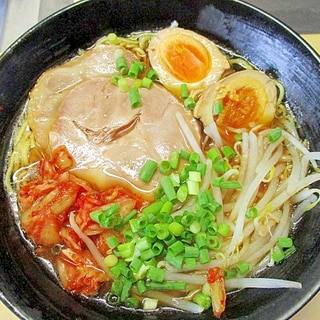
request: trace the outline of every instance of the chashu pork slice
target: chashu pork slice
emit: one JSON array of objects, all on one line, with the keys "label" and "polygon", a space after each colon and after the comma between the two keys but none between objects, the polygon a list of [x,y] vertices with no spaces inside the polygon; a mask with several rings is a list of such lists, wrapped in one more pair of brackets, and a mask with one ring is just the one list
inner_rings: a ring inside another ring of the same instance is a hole
[{"label": "chashu pork slice", "polygon": [[142,100],[142,108],[130,109],[128,94],[122,92],[106,78],[96,78],[84,82],[72,89],[63,101],[59,109],[58,116],[49,134],[49,143],[52,149],[64,144],[76,160],[77,166],[73,173],[87,180],[101,190],[116,184],[123,183],[138,191],[151,193],[156,187],[159,176],[155,175],[154,180],[148,184],[143,183],[138,176],[143,165],[149,158],[158,162],[168,159],[173,150],[190,149],[187,140],[180,129],[175,115],[178,111],[183,115],[191,130],[200,139],[200,134],[194,127],[196,123],[191,114],[183,110],[182,105],[177,102],[173,96],[160,86],[154,85],[152,89],[140,89]]},{"label": "chashu pork slice", "polygon": [[[176,98],[160,85],[154,84],[150,89],[140,88],[142,103],[141,108],[131,109],[127,92],[123,93],[111,81],[111,76],[107,74],[94,74],[89,76],[81,77],[70,85],[65,85],[62,90],[53,90],[47,86],[51,75],[42,77],[30,97],[28,116],[32,118],[30,125],[41,148],[47,153],[59,146],[65,145],[75,160],[76,166],[73,170],[74,174],[88,181],[99,190],[104,190],[111,186],[120,184],[130,188],[135,192],[144,194],[150,201],[161,177],[157,172],[151,182],[147,184],[141,181],[138,176],[143,165],[149,159],[159,161],[168,159],[172,151],[184,149],[191,150],[190,146],[180,127],[176,118],[177,112],[182,115],[195,138],[200,143],[200,128],[198,123]],[[73,65],[68,72],[79,74],[80,67],[72,61]],[[64,75],[66,67],[63,65],[50,71],[53,74],[59,74],[59,67]],[[51,93],[42,95],[42,91]],[[95,64],[94,69],[100,69]],[[37,104],[41,99],[42,105]]]},{"label": "chashu pork slice", "polygon": [[109,76],[117,72],[116,65],[116,57],[121,52],[129,64],[138,59],[131,51],[126,50],[119,46],[113,45],[107,45],[99,44],[90,50],[81,52],[81,55],[59,66],[50,69],[43,73],[30,93],[27,113],[29,125],[33,129],[37,142],[44,151],[48,151],[48,134],[57,116],[57,111],[62,101],[72,88],[84,81],[96,77],[102,77]]}]

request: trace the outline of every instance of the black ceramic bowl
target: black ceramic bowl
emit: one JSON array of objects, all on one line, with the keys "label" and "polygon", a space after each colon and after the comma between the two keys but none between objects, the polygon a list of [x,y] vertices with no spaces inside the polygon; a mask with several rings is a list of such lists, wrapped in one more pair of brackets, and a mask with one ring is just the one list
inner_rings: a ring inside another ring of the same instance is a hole
[{"label": "black ceramic bowl", "polygon": [[[302,39],[284,25],[270,16],[240,1],[210,0],[160,0],[122,0],[94,0],[81,2],[53,15],[30,30],[13,44],[0,58],[0,151],[0,173],[3,178],[5,159],[15,119],[26,99],[29,91],[40,74],[47,69],[73,56],[79,48],[86,48],[101,36],[111,31],[120,34],[127,34],[133,31],[151,29],[168,26],[175,19],[181,27],[196,30],[253,62],[257,67],[274,75],[286,86],[287,98],[305,137],[309,140],[311,149],[320,151],[320,135],[319,131],[320,115],[320,59]],[[146,315],[109,309],[101,302],[72,295],[61,288],[55,277],[42,261],[36,257],[22,235],[5,192],[1,178],[0,207],[0,298],[20,319],[141,319],[212,319],[212,315],[208,313],[197,315],[175,312]],[[228,296],[227,309],[221,319],[287,319],[305,305],[318,291],[320,284],[320,211],[319,207],[306,214],[293,235],[297,249],[296,253],[279,266],[267,269],[262,276],[281,278],[298,281],[304,286],[301,290],[275,289],[268,290],[256,289],[243,290]]]}]

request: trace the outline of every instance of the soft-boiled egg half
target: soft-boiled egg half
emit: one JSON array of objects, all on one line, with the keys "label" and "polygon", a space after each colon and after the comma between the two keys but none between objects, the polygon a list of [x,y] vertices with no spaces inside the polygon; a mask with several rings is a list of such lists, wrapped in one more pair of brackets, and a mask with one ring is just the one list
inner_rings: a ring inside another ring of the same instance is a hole
[{"label": "soft-boiled egg half", "polygon": [[148,52],[151,66],[157,72],[160,82],[170,91],[178,97],[180,96],[181,84],[186,84],[189,91],[196,89],[205,89],[211,84],[219,80],[226,69],[229,69],[229,62],[214,43],[205,37],[198,34],[192,31],[177,27],[170,27],[157,32],[150,41]]},{"label": "soft-boiled egg half", "polygon": [[[202,121],[204,127],[208,127],[214,120],[222,137],[230,142],[234,141],[234,132],[238,132],[242,130],[249,130],[257,126],[270,124],[275,116],[277,100],[277,89],[274,81],[263,72],[255,70],[244,70],[232,74],[222,79],[217,83],[209,87],[200,98],[194,111],[194,116]],[[221,107],[220,112],[216,113],[214,109],[219,103]]]}]

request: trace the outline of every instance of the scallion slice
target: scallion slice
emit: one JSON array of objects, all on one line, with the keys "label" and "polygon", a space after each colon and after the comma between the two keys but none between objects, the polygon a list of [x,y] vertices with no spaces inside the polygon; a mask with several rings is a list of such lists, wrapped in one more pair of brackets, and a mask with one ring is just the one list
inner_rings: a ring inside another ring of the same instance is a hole
[{"label": "scallion slice", "polygon": [[282,135],[282,129],[278,127],[274,128],[270,133],[269,132],[268,139],[270,143],[274,143],[280,139]]},{"label": "scallion slice", "polygon": [[140,107],[142,103],[141,98],[141,96],[138,88],[136,87],[131,87],[129,90],[129,99],[131,108],[134,109]]},{"label": "scallion slice", "polygon": [[119,71],[121,75],[126,75],[128,71],[128,67],[126,59],[122,56],[119,56],[116,60],[116,69]]},{"label": "scallion slice", "polygon": [[213,105],[212,110],[212,115],[217,115],[221,114],[223,110],[223,106],[222,101],[218,100],[220,101],[216,101]]},{"label": "scallion slice", "polygon": [[148,159],[143,166],[139,173],[139,178],[143,181],[147,183],[150,182],[153,176],[156,171],[158,166],[157,162],[151,159]]},{"label": "scallion slice", "polygon": [[189,95],[188,90],[187,84],[183,83],[182,85],[181,83],[180,92],[180,96],[183,100],[187,98],[188,98]]},{"label": "scallion slice", "polygon": [[171,179],[167,176],[165,176],[160,179],[160,183],[163,189],[165,194],[170,202],[171,201],[176,200],[177,196],[176,192],[172,184]]},{"label": "scallion slice", "polygon": [[184,100],[184,105],[186,109],[190,110],[194,110],[195,106],[196,106],[196,102],[195,101],[192,97],[189,97]]}]

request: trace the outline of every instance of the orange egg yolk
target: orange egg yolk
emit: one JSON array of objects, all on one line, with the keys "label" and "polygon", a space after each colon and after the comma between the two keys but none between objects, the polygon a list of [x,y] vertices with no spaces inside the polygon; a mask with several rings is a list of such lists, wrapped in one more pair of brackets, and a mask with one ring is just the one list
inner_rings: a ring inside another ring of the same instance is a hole
[{"label": "orange egg yolk", "polygon": [[191,83],[199,81],[205,78],[211,68],[211,58],[206,48],[198,40],[186,35],[174,35],[166,37],[161,43],[160,52],[161,62],[165,69],[173,76],[180,81],[188,83]]},{"label": "orange egg yolk", "polygon": [[230,143],[234,142],[234,133],[229,130],[228,127],[236,128],[244,128],[249,129],[263,121],[265,119],[260,119],[261,113],[263,110],[264,106],[261,105],[260,101],[255,89],[250,87],[243,87],[235,90],[229,91],[222,99],[223,108],[223,112],[217,117],[216,122],[219,129],[220,134],[224,137],[225,140],[230,142]]},{"label": "orange egg yolk", "polygon": [[219,117],[217,124],[228,127],[239,128],[250,128],[252,123],[254,123],[258,117],[261,107],[259,103],[258,98],[254,89],[250,87],[244,87],[237,89],[233,92],[228,92],[226,96],[222,99],[223,109],[223,113]]}]

